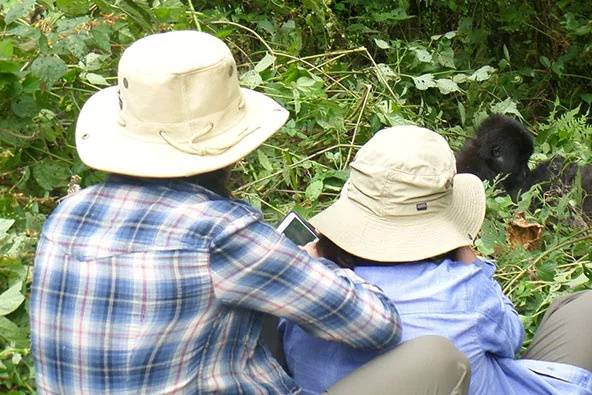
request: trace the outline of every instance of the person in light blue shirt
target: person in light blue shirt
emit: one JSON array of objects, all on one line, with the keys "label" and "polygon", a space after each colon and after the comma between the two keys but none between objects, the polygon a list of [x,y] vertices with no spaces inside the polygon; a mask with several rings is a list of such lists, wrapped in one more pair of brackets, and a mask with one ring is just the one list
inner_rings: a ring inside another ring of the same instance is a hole
[{"label": "person in light blue shirt", "polygon": [[[446,337],[469,358],[471,369],[470,394],[592,394],[592,291],[579,292],[556,300],[548,309],[529,348],[521,359],[515,358],[524,340],[524,330],[519,315],[494,278],[495,264],[477,258],[470,247],[482,224],[486,202],[482,184],[467,174],[456,174],[454,157],[445,140],[434,132],[414,127],[398,127],[378,132],[358,153],[351,165],[351,175],[338,201],[310,221],[323,236],[317,246],[318,253],[355,270],[356,274],[379,287],[396,303],[402,322],[402,342],[422,336],[436,334]],[[380,353],[359,350],[315,337],[291,321],[284,320],[280,324],[287,364],[292,376],[308,394],[323,392],[341,378],[377,357]]]}]

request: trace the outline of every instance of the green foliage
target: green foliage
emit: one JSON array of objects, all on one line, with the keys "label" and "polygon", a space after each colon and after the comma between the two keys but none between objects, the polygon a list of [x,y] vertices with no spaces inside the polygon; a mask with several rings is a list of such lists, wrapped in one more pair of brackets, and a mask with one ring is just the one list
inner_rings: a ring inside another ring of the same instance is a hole
[{"label": "green foliage", "polygon": [[[274,222],[292,208],[309,217],[333,201],[348,176],[347,167],[357,150],[378,128],[406,123],[424,125],[442,133],[456,149],[479,121],[494,111],[513,115],[530,124],[538,143],[533,165],[559,153],[583,163],[592,163],[592,130],[588,116],[592,99],[592,47],[591,2],[447,1],[393,2],[357,0],[251,1],[114,0],[0,0],[0,231],[0,392],[34,393],[33,371],[28,336],[28,298],[35,244],[43,220],[67,190],[96,183],[105,176],[84,166],[76,155],[73,136],[76,117],[85,101],[98,89],[115,83],[117,60],[125,46],[148,33],[195,28],[224,38],[237,58],[242,84],[275,98],[291,112],[290,122],[258,151],[238,163],[233,173],[235,194],[262,209],[267,220]],[[549,302],[558,295],[592,287],[591,231],[580,219],[578,187],[563,196],[546,197],[542,207],[532,210],[531,200],[541,193],[535,187],[517,204],[496,192],[494,185],[488,188],[487,217],[477,245],[482,254],[497,259],[499,281],[519,309],[530,337]],[[521,211],[528,221],[545,226],[539,245],[530,250],[510,245],[507,228]]]}]

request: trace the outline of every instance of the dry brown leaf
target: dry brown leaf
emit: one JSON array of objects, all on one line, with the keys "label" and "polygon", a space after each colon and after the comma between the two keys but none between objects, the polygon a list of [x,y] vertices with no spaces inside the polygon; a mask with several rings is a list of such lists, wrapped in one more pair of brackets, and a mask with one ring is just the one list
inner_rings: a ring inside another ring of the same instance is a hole
[{"label": "dry brown leaf", "polygon": [[543,235],[543,226],[536,223],[529,223],[524,217],[524,213],[518,213],[516,218],[513,219],[509,224],[507,228],[507,237],[512,247],[516,247],[521,246],[527,250],[531,250],[537,247]]}]

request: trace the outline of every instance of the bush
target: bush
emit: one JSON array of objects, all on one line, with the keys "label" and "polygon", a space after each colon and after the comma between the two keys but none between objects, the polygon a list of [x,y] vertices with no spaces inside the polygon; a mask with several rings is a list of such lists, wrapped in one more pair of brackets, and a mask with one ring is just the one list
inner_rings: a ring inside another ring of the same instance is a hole
[{"label": "bush", "polygon": [[[96,90],[115,83],[117,59],[128,44],[145,34],[176,29],[200,29],[224,38],[238,59],[242,85],[265,92],[291,111],[289,123],[260,149],[240,162],[234,170],[235,194],[263,210],[266,219],[274,223],[286,210],[295,209],[308,216],[331,203],[347,177],[347,166],[358,148],[379,128],[404,123],[425,125],[445,135],[456,148],[480,120],[492,112],[509,113],[527,122],[538,135],[536,160],[543,160],[557,151],[590,162],[592,134],[587,115],[592,99],[591,69],[592,25],[589,20],[592,2],[515,1],[471,2],[444,1],[406,2],[306,0],[302,2],[234,1],[184,2],[177,0],[128,1],[78,0],[0,0],[0,94],[0,391],[31,394],[35,389],[29,344],[27,304],[36,237],[47,214],[68,191],[98,182],[105,176],[84,166],[75,153],[73,130],[80,107]],[[477,246],[482,254],[498,259],[498,279],[523,316],[529,339],[548,302],[558,295],[592,286],[591,231],[580,227],[577,190],[531,213],[529,201],[535,190],[517,205],[488,187],[488,216]],[[517,213],[526,212],[523,223]]]}]

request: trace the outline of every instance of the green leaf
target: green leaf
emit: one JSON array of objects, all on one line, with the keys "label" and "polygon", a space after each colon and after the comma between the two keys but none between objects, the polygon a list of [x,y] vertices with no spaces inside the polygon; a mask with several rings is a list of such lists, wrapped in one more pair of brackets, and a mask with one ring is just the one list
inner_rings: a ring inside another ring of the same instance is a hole
[{"label": "green leaf", "polygon": [[577,277],[572,279],[568,284],[570,288],[574,288],[579,287],[585,284],[587,284],[592,287],[592,281],[583,273],[579,273],[581,274]]},{"label": "green leaf", "polygon": [[12,312],[18,308],[25,299],[25,297],[21,294],[20,290],[22,289],[22,282],[17,282],[11,287],[0,295],[0,316],[4,316]]},{"label": "green leaf", "polygon": [[463,73],[460,73],[453,76],[452,80],[457,83],[463,83],[469,80],[469,76]]},{"label": "green leaf", "polygon": [[19,69],[19,64],[15,62],[9,61],[0,60],[0,73],[14,74],[18,73]]},{"label": "green leaf", "polygon": [[56,187],[66,186],[69,180],[70,172],[66,165],[56,161],[46,161],[36,164],[33,168],[33,176],[36,181],[44,190],[49,191],[53,190]]},{"label": "green leaf", "polygon": [[0,237],[4,237],[8,231],[12,226],[15,222],[15,220],[11,219],[0,218]]},{"label": "green leaf", "polygon": [[540,59],[540,62],[544,67],[549,68],[551,67],[551,63],[549,59],[545,56],[540,56],[539,61]]},{"label": "green leaf", "polygon": [[263,168],[269,171],[273,171],[273,167],[270,161],[265,153],[260,149],[257,152],[258,159]]},{"label": "green leaf", "polygon": [[542,264],[537,267],[538,278],[544,281],[552,281],[555,275],[557,263],[551,260],[548,260]]},{"label": "green leaf", "polygon": [[70,16],[76,16],[86,14],[89,10],[91,4],[89,0],[56,0],[56,5],[61,11]]},{"label": "green leaf", "polygon": [[491,106],[491,113],[509,114],[513,114],[519,117],[522,117],[522,114],[518,111],[516,102],[509,98],[506,98],[505,100],[496,104]]},{"label": "green leaf", "polygon": [[437,57],[438,63],[445,67],[454,68],[452,69],[456,68],[454,61],[454,52],[452,48],[448,47],[438,53]]},{"label": "green leaf", "polygon": [[276,58],[272,55],[268,53],[266,53],[266,55],[256,64],[254,68],[256,72],[260,73],[264,71],[268,68],[274,63]]},{"label": "green leaf", "polygon": [[397,76],[396,72],[388,65],[387,64],[379,63],[377,66],[378,70],[382,75],[385,79],[389,80]]},{"label": "green leaf", "polygon": [[431,63],[433,59],[432,54],[429,52],[424,48],[412,47],[413,48],[409,48],[415,53],[417,59],[421,62],[426,63]]},{"label": "green leaf", "polygon": [[110,52],[111,50],[110,34],[112,31],[110,27],[106,24],[100,24],[91,30],[90,34],[92,38],[90,45],[92,46],[92,42],[97,47],[102,50],[106,52]]},{"label": "green leaf", "polygon": [[305,196],[309,201],[313,201],[317,200],[321,193],[323,189],[323,181],[321,180],[317,180],[313,182],[306,188],[305,192]]},{"label": "green leaf", "polygon": [[458,85],[453,81],[449,79],[438,79],[435,81],[440,93],[441,93],[445,95],[453,92],[457,92],[461,90],[460,89]]},{"label": "green leaf", "polygon": [[389,49],[390,47],[390,45],[385,41],[380,39],[376,39],[376,37],[374,40],[377,46],[382,49]]},{"label": "green leaf", "polygon": [[474,81],[480,82],[483,81],[488,80],[495,71],[496,70],[492,67],[488,65],[487,65],[480,68],[473,73],[468,79]]},{"label": "green leaf", "polygon": [[427,89],[432,87],[436,87],[436,83],[434,79],[434,75],[432,74],[423,74],[423,75],[416,77],[412,77],[415,85],[417,89],[422,90],[427,90]]},{"label": "green leaf", "polygon": [[462,102],[459,101],[457,104],[458,109],[460,118],[461,120],[461,125],[465,125],[466,119],[466,111],[464,106]]},{"label": "green leaf", "polygon": [[85,58],[84,63],[84,67],[86,71],[94,71],[100,69],[102,66],[104,56],[96,53],[88,53]]},{"label": "green leaf", "polygon": [[68,51],[77,58],[80,59],[84,58],[84,57],[88,51],[85,41],[85,36],[80,34],[76,35],[70,35],[64,40],[64,44]]},{"label": "green leaf", "polygon": [[28,347],[29,343],[27,335],[27,330],[19,327],[11,321],[4,317],[0,317],[0,336],[6,340],[15,342],[16,347]]},{"label": "green leaf", "polygon": [[24,118],[30,118],[38,114],[39,110],[35,98],[29,94],[24,94],[26,95],[21,95],[13,100],[11,103],[11,108],[14,113],[19,117]]},{"label": "green leaf", "polygon": [[12,41],[8,40],[4,40],[0,41],[0,58],[9,58],[13,55],[14,49],[14,47]]},{"label": "green leaf", "polygon": [[296,84],[297,88],[301,90],[306,91],[308,87],[309,88],[314,86],[316,82],[316,80],[308,77],[301,77],[297,79]]},{"label": "green leaf", "polygon": [[4,20],[6,24],[10,24],[20,18],[27,16],[33,9],[35,5],[35,0],[20,0],[15,3],[8,11],[5,16]]},{"label": "green leaf", "polygon": [[67,68],[66,63],[61,58],[54,56],[43,56],[38,58],[32,63],[31,68],[32,73],[43,81],[49,86],[51,86],[67,73]]},{"label": "green leaf", "polygon": [[103,85],[107,86],[110,85],[106,79],[102,76],[98,74],[92,73],[86,73],[85,78],[88,82],[94,85]]},{"label": "green leaf", "polygon": [[137,1],[127,0],[122,0],[119,4],[120,9],[124,11],[130,18],[132,20],[140,26],[144,31],[148,32],[152,32],[156,22],[152,16],[151,11],[147,6]]},{"label": "green leaf", "polygon": [[240,76],[240,80],[241,84],[247,86],[248,88],[253,89],[260,85],[263,81],[261,77],[257,71],[255,70],[250,70]]}]

